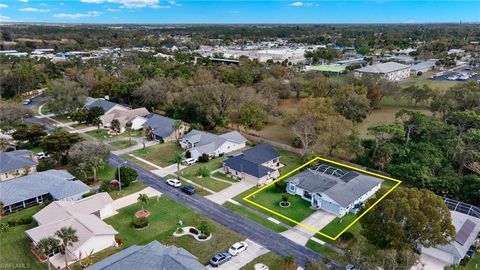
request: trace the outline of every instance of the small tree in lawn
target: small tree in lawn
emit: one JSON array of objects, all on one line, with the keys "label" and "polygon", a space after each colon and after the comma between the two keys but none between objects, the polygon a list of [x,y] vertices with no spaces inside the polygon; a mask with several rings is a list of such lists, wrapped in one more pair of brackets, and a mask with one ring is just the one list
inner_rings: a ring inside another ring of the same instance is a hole
[{"label": "small tree in lawn", "polygon": [[136,200],[140,202],[142,207],[142,211],[144,211],[144,205],[148,204],[149,198],[146,194],[141,193]]},{"label": "small tree in lawn", "polygon": [[202,234],[206,236],[209,236],[211,232],[210,227],[207,221],[203,220],[200,224],[199,229],[201,233]]},{"label": "small tree in lawn", "polygon": [[121,166],[119,170],[120,172],[120,176],[118,170],[115,173],[115,175],[116,179],[120,180],[120,181],[122,185],[127,187],[134,181],[135,181],[138,176],[138,172],[134,169],[130,167],[125,166]]},{"label": "small tree in lawn", "polygon": [[293,256],[289,255],[283,258],[283,265],[285,270],[293,270],[297,269],[297,265]]},{"label": "small tree in lawn", "polygon": [[115,133],[119,133],[121,129],[119,120],[115,119],[114,118],[111,122],[110,127]]},{"label": "small tree in lawn", "polygon": [[92,125],[97,126],[97,134],[100,130],[100,127],[102,123],[101,119],[97,117],[97,118],[92,119]]},{"label": "small tree in lawn", "polygon": [[49,254],[50,254],[56,250],[60,247],[60,241],[57,239],[53,237],[47,237],[39,240],[36,247],[40,251],[42,255],[46,257],[47,261],[48,269],[51,269],[50,263],[48,259]]},{"label": "small tree in lawn", "polygon": [[[179,152],[175,152],[175,154],[172,160],[173,162],[177,164],[177,173],[180,170],[180,165],[183,159],[183,155]],[[179,175],[177,174],[177,179],[179,179]]]},{"label": "small tree in lawn", "polygon": [[201,166],[198,170],[197,175],[202,177],[202,192],[204,189],[204,179],[205,177],[209,177],[210,175],[210,171],[208,167],[204,165],[205,166]]},{"label": "small tree in lawn", "polygon": [[128,122],[127,124],[126,122],[126,129],[128,133],[129,143],[130,146],[131,144],[131,134],[132,126],[132,122]]},{"label": "small tree in lawn", "polygon": [[59,229],[59,230],[55,232],[55,236],[61,239],[61,243],[60,247],[62,250],[64,254],[65,258],[65,268],[68,269],[67,252],[67,247],[69,246],[73,246],[73,243],[77,242],[79,240],[77,235],[76,234],[76,230],[71,227],[63,227]]}]

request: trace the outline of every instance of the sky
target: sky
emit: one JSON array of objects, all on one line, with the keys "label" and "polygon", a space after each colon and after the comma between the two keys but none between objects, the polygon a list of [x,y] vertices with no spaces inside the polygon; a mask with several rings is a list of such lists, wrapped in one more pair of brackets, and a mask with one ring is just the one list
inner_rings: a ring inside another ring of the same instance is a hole
[{"label": "sky", "polygon": [[164,24],[195,23],[234,24],[239,23],[281,23],[285,24],[296,23],[403,23],[480,22],[480,0],[345,0],[341,1],[333,0],[267,0],[263,1],[255,0],[63,0],[56,1],[46,0],[0,0],[0,22],[37,22],[60,23],[140,23]]}]

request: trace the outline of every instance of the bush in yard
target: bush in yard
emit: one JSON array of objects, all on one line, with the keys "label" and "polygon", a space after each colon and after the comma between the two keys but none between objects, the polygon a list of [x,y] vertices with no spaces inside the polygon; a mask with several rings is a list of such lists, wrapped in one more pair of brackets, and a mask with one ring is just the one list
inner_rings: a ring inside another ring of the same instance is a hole
[{"label": "bush in yard", "polygon": [[210,159],[208,155],[204,153],[204,154],[201,155],[198,159],[199,162],[205,163],[209,161]]},{"label": "bush in yard", "polygon": [[103,180],[100,185],[100,191],[105,192],[111,191],[112,190],[112,186],[111,185],[110,180]]},{"label": "bush in yard", "polygon": [[9,228],[10,227],[8,223],[0,223],[0,234],[7,232]]},{"label": "bush in yard", "polygon": [[185,157],[187,158],[191,158],[191,153],[188,149],[185,153]]},{"label": "bush in yard", "polygon": [[123,244],[123,239],[119,237],[115,237],[115,241],[119,247],[120,246]]},{"label": "bush in yard", "polygon": [[82,199],[83,198],[89,197],[95,194],[93,191],[89,191],[91,192],[88,192],[82,195]]},{"label": "bush in yard", "polygon": [[21,218],[22,224],[29,224],[33,222],[33,220],[32,216],[26,216]]},{"label": "bush in yard", "polygon": [[286,192],[287,183],[285,181],[281,180],[276,182],[275,182],[274,186],[275,186],[276,191],[280,193]]},{"label": "bush in yard", "polygon": [[289,200],[288,196],[285,194],[283,194],[282,197],[282,201],[284,202],[288,202]]},{"label": "bush in yard", "polygon": [[291,145],[296,148],[302,148],[303,146],[303,145],[299,137],[297,135],[293,140]]},{"label": "bush in yard", "polygon": [[199,231],[195,228],[191,228],[190,227],[189,232],[195,235],[198,235],[199,233]]},{"label": "bush in yard", "polygon": [[137,171],[134,169],[126,166],[122,166],[121,168],[120,166],[120,176],[118,173],[118,169],[115,174],[116,179],[119,179],[122,185],[128,187],[131,183],[137,179],[138,175]]},{"label": "bush in yard", "polygon": [[15,220],[15,226],[23,225],[23,223],[22,219],[19,219]]},{"label": "bush in yard", "polygon": [[205,221],[201,221],[199,228],[200,231],[202,235],[209,236],[211,232],[210,231],[210,227],[207,221],[203,220]]},{"label": "bush in yard", "polygon": [[47,171],[48,170],[53,169],[55,168],[55,164],[53,160],[51,159],[44,159],[46,160],[41,160],[37,166],[37,172]]},{"label": "bush in yard", "polygon": [[133,223],[133,226],[136,228],[142,228],[146,227],[149,223],[148,219],[144,217],[140,217],[142,218],[136,218]]},{"label": "bush in yard", "polygon": [[184,232],[183,228],[182,227],[178,227],[176,230],[176,234],[177,232],[179,234]]},{"label": "bush in yard", "polygon": [[8,220],[7,223],[10,227],[12,227],[16,225],[16,221],[12,219],[13,220]]},{"label": "bush in yard", "polygon": [[355,241],[356,239],[353,233],[347,231],[340,236],[337,241],[337,245],[341,248],[345,248],[352,245]]}]

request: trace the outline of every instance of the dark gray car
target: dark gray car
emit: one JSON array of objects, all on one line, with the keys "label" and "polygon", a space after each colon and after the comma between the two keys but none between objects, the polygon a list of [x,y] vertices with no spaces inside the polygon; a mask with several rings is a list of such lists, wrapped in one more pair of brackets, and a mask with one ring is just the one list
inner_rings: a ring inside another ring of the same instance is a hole
[{"label": "dark gray car", "polygon": [[217,267],[230,260],[232,257],[229,253],[225,252],[223,253],[219,253],[217,254],[213,257],[212,258],[209,263],[210,263],[211,266]]}]

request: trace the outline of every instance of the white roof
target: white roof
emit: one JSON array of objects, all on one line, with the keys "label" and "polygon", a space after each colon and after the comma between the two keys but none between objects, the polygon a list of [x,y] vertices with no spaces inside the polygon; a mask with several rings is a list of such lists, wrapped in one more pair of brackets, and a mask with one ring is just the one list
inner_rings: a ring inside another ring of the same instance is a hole
[{"label": "white roof", "polygon": [[387,63],[382,63],[363,67],[355,70],[355,71],[365,73],[369,73],[384,74],[392,72],[409,68],[409,66],[407,65],[402,64],[394,62],[385,62]]}]

